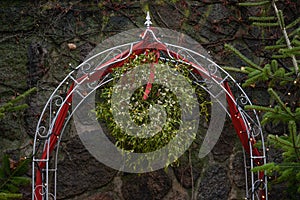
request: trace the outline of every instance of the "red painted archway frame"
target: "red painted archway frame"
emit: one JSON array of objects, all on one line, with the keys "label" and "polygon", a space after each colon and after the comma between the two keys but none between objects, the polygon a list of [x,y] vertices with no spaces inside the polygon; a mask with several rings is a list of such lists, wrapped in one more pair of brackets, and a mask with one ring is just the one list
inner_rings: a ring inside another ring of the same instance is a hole
[{"label": "red painted archway frame", "polygon": [[[234,96],[228,82],[225,81],[221,84],[226,91],[226,99],[228,104],[229,112],[236,133],[245,151],[257,158],[253,162],[258,166],[263,164],[262,156],[258,149],[253,146],[255,143],[255,139],[247,135],[247,126],[244,121],[236,103],[234,100]],[[147,51],[151,51],[156,53],[157,58],[158,60],[161,52],[170,55],[175,59],[183,61],[193,67],[195,73],[197,73],[203,77],[208,77],[209,73],[204,68],[186,60],[176,53],[168,50],[165,44],[158,42],[149,42],[145,36],[141,41],[134,45],[132,49],[131,55],[139,55],[144,53]],[[40,160],[44,160],[53,152],[58,142],[69,110],[72,103],[72,95],[71,95],[75,83],[72,83],[67,93],[67,98],[65,102],[62,106],[58,114],[49,139],[50,143],[46,143]],[[84,75],[76,80],[78,82],[82,81],[91,82],[98,80],[105,75],[112,72],[113,68],[121,67],[127,60],[116,62],[117,60],[125,55],[129,54],[129,50],[121,53],[109,61],[96,68],[95,73]],[[34,193],[34,200],[43,200],[43,179],[42,172],[46,166],[46,162],[40,161],[37,167],[35,179],[35,183],[36,187]],[[142,99],[146,99],[151,90],[152,82],[155,77],[155,73],[152,69],[151,72],[148,83],[146,86],[145,93]],[[265,199],[266,194],[264,189],[260,189],[259,193],[260,199]],[[258,175],[262,183],[264,183],[264,178],[265,174],[262,170]],[[104,66],[109,66],[104,73],[100,69]],[[213,77],[217,79],[222,79],[219,77]],[[88,80],[85,78],[89,76]]]}]

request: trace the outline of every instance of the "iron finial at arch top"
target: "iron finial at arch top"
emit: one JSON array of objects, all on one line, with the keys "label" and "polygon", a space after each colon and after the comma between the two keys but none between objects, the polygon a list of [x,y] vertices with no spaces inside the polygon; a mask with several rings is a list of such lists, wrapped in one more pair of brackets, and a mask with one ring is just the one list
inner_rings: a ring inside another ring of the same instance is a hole
[{"label": "iron finial at arch top", "polygon": [[148,29],[150,27],[152,23],[151,20],[150,14],[148,10],[147,13],[147,14],[145,23],[144,23],[147,27]]}]

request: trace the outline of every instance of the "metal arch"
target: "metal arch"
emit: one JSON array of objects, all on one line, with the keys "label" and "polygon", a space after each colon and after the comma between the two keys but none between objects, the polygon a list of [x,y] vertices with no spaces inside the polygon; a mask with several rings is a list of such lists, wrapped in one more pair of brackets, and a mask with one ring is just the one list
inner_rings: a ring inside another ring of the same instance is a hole
[{"label": "metal arch", "polygon": [[[225,110],[232,120],[237,120],[241,119],[245,128],[246,133],[238,133],[247,140],[245,145],[249,147],[244,150],[250,155],[244,157],[245,161],[246,191],[246,199],[268,199],[267,182],[267,178],[263,172],[255,173],[250,170],[256,165],[264,164],[267,162],[263,135],[259,119],[255,110],[249,110],[245,111],[242,107],[246,104],[252,104],[249,98],[237,82],[225,71],[208,57],[190,49],[180,46],[167,43],[162,43],[155,35],[153,31],[150,27],[149,19],[146,19],[149,25],[139,41],[120,45],[100,52],[89,58],[67,75],[50,96],[42,112],[37,125],[34,141],[33,153],[32,182],[32,199],[47,199],[51,198],[56,199],[57,160],[59,149],[59,145],[68,123],[70,121],[75,110],[71,112],[65,107],[69,108],[74,93],[78,94],[82,98],[76,109],[98,88],[111,81],[109,74],[105,74],[105,70],[114,64],[122,62],[131,55],[134,50],[134,46],[138,44],[145,39],[146,34],[150,33],[153,37],[155,41],[166,46],[166,51],[169,58],[179,61],[191,66],[204,76],[207,87],[200,86],[210,94],[211,98],[215,100]],[[229,110],[227,105],[223,105],[218,99],[221,94],[225,94],[227,98],[227,103],[231,102],[231,106],[236,110],[236,114]],[[210,63],[207,69],[203,68],[196,58],[198,57]],[[209,84],[215,84],[219,89],[219,93],[215,94],[209,90]],[[260,154],[255,153],[257,149],[253,146],[256,139],[261,141]],[[80,91],[79,87],[85,84],[90,88],[89,92]],[[49,181],[49,173],[53,173],[54,177],[54,181],[51,187]],[[232,86],[239,92],[239,96],[235,97],[231,91]],[[54,150],[54,163],[50,167],[50,157]],[[76,73],[80,68],[83,73],[80,78],[76,78]],[[61,127],[59,133],[52,132],[58,127],[58,123]],[[97,67],[93,69],[90,68],[92,62],[97,63]],[[101,74],[102,78],[98,81],[93,79]],[[69,90],[65,95],[65,87],[71,85]],[[251,186],[247,181],[249,175],[250,175]],[[246,161],[247,157],[249,157],[250,167]],[[63,119],[59,118],[63,112]],[[216,76],[217,72],[222,76]],[[116,57],[115,52],[119,52]],[[41,176],[39,181],[37,176]],[[44,147],[40,148],[41,144]]]}]

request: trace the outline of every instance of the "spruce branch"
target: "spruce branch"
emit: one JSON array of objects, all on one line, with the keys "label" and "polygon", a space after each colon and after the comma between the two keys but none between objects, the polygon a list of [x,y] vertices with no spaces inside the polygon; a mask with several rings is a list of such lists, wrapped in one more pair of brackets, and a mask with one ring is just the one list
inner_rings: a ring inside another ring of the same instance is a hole
[{"label": "spruce branch", "polygon": [[[288,35],[289,38],[298,35],[296,34],[300,34],[300,27],[290,32]],[[277,39],[276,44],[280,44],[285,41],[285,37],[283,36],[278,40]]]},{"label": "spruce branch", "polygon": [[230,50],[231,51],[244,61],[246,63],[250,66],[259,70],[262,70],[262,68],[253,62],[245,56],[242,53],[232,46],[228,44],[225,44],[224,46],[225,48]]},{"label": "spruce branch", "polygon": [[265,46],[265,50],[271,50],[278,49],[286,47],[286,45],[278,44],[280,45],[277,45]]},{"label": "spruce branch", "polygon": [[269,87],[268,92],[275,100],[286,113],[292,117],[294,117],[294,115],[291,111],[290,108],[287,107],[282,101],[276,92],[271,88],[270,89]]},{"label": "spruce branch", "polygon": [[253,22],[252,25],[256,26],[265,27],[277,26],[280,24],[277,22],[272,22],[274,23],[266,22]]},{"label": "spruce branch", "polygon": [[300,17],[298,17],[298,18],[286,26],[286,29],[289,29],[295,26],[299,23],[300,23]]},{"label": "spruce branch", "polygon": [[286,49],[280,49],[279,52],[283,54],[287,54],[291,56],[294,54],[295,54],[299,55],[300,53],[300,46],[297,46],[299,47],[295,47]]},{"label": "spruce branch", "polygon": [[226,66],[221,68],[225,69],[223,70],[229,71],[241,73],[245,73],[246,74],[250,73],[250,72],[244,69],[241,69],[233,67],[228,67]]},{"label": "spruce branch", "polygon": [[285,139],[283,139],[277,135],[275,135],[269,134],[268,137],[268,139],[274,143],[275,144],[279,144],[284,147],[284,146],[289,148],[293,148],[293,144],[287,140]]},{"label": "spruce branch", "polygon": [[[279,22],[281,30],[285,39],[286,44],[289,49],[292,49],[291,43],[287,33],[286,28],[284,24],[284,20],[283,18],[282,11],[279,11],[276,5],[275,0],[272,0],[272,5],[273,7]],[[297,62],[295,55],[290,55],[292,59],[292,61],[295,71],[296,75],[299,76],[299,70]]]},{"label": "spruce branch", "polygon": [[38,89],[34,87],[26,91],[22,94],[0,106],[0,118],[4,117],[6,112],[18,111],[19,110],[25,109],[29,106],[27,104],[15,105],[19,102],[24,99],[29,95],[37,90]]},{"label": "spruce branch", "polygon": [[300,147],[298,146],[296,138],[297,138],[297,126],[295,121],[293,120],[291,121],[289,121],[288,127],[290,134],[291,139],[292,137],[293,148],[294,148],[297,160],[300,161],[299,152],[298,148]]},{"label": "spruce branch", "polygon": [[282,59],[287,58],[287,55],[279,54],[275,55],[271,55],[273,56],[270,58],[275,59]]},{"label": "spruce branch", "polygon": [[[289,188],[296,192],[300,192],[300,187],[298,185],[300,178],[300,134],[297,130],[300,119],[300,109],[298,105],[298,100],[292,104],[296,106],[291,106],[283,100],[279,94],[272,89],[278,82],[281,86],[285,86],[290,94],[299,90],[299,86],[298,82],[299,76],[299,61],[296,60],[296,56],[299,55],[300,37],[300,27],[297,27],[300,21],[299,17],[291,23],[286,25],[284,19],[282,10],[278,10],[274,0],[269,0],[269,4],[267,1],[239,3],[242,6],[260,6],[266,10],[270,8],[277,14],[272,17],[250,17],[249,20],[251,20],[253,25],[264,27],[265,26],[279,26],[282,36],[276,41],[275,45],[265,47],[265,50],[273,50],[272,55],[273,60],[258,69],[241,54],[231,46],[224,46],[237,55],[251,67],[254,71],[248,71],[247,78],[243,85],[244,86],[255,85],[258,81],[262,81],[268,84],[268,93],[270,94],[271,98],[275,100],[276,104],[274,107],[269,107],[254,105],[245,105],[246,110],[252,109],[265,112],[261,121],[261,125],[271,122],[269,123],[275,124],[280,122],[287,126],[289,135],[285,134],[281,136],[268,134],[268,141],[282,151],[283,161],[280,163],[268,163],[264,165],[253,168],[253,172],[265,171],[272,174],[275,170],[278,174],[277,182],[287,182]],[[286,67],[283,60],[281,60],[281,66],[278,65],[278,59],[282,58],[291,58],[292,63],[290,68]],[[292,28],[295,30],[287,30]],[[297,91],[294,96],[298,94]]]},{"label": "spruce branch", "polygon": [[270,4],[270,1],[261,1],[259,2],[247,2],[239,3],[239,6],[248,6],[246,7],[255,6],[261,6],[265,5]]},{"label": "spruce branch", "polygon": [[295,37],[292,41],[292,45],[293,44],[297,46],[300,46],[300,41],[296,38]]},{"label": "spruce branch", "polygon": [[265,165],[257,166],[251,170],[254,172],[257,172],[267,170],[265,171],[271,172],[275,170],[279,170],[279,166],[273,162],[269,162],[271,163],[266,163]]},{"label": "spruce branch", "polygon": [[[18,185],[24,185],[29,184],[30,180],[26,177],[22,177],[27,171],[30,160],[29,158],[26,158],[20,162],[16,168],[14,170],[10,169],[9,163],[9,159],[7,155],[5,155],[3,160],[7,163],[8,163],[8,166],[2,166],[1,172],[3,170],[8,171],[4,174],[1,174],[0,178],[3,178],[3,182],[1,182],[0,187],[0,192],[1,192],[3,188],[4,188],[11,183],[15,183],[19,182],[20,184]],[[23,178],[21,178],[18,180],[19,177],[21,177]]]},{"label": "spruce branch", "polygon": [[255,105],[245,105],[244,109],[245,108],[247,110],[257,110],[267,112],[275,112],[274,108],[267,107],[263,106]]},{"label": "spruce branch", "polygon": [[0,192],[0,199],[2,200],[17,199],[21,199],[23,197],[22,194],[8,193]]},{"label": "spruce branch", "polygon": [[251,16],[250,15],[249,20],[254,21],[271,21],[276,19],[276,17],[272,16],[265,16],[261,17]]}]

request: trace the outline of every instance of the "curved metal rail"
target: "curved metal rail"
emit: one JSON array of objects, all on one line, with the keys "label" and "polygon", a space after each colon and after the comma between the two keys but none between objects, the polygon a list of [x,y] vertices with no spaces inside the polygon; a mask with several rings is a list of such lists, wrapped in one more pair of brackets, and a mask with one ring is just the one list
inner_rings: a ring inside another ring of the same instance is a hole
[{"label": "curved metal rail", "polygon": [[[150,49],[155,50],[160,53],[160,59],[184,63],[193,69],[191,75],[195,77],[194,83],[199,84],[205,82],[200,86],[209,93],[212,100],[221,106],[231,118],[233,124],[237,135],[241,142],[246,153],[245,158],[250,161],[245,162],[246,190],[245,199],[268,199],[267,184],[267,178],[263,171],[258,173],[251,171],[252,168],[266,163],[266,155],[262,130],[257,114],[255,110],[243,110],[245,104],[252,104],[249,98],[237,82],[225,71],[207,56],[190,49],[180,46],[168,43],[161,42],[154,33],[155,29],[148,26],[141,36],[140,40],[113,47],[91,56],[70,73],[64,79],[53,92],[49,98],[40,116],[37,126],[34,140],[32,178],[32,200],[52,199],[56,199],[56,187],[57,173],[57,160],[60,142],[67,125],[74,113],[86,99],[90,97],[100,87],[111,81],[109,74],[112,72],[111,68],[121,67],[128,57],[145,53],[145,51]],[[70,110],[72,99],[75,94],[79,99],[78,104]],[[54,174],[54,180],[50,184],[49,179],[50,172]],[[254,147],[254,145],[260,139],[261,148]],[[222,95],[226,100],[226,105],[220,99]],[[202,80],[197,79],[196,74],[201,75]],[[51,156],[55,164],[50,165]],[[75,77],[80,69],[81,75]],[[69,89],[65,92],[66,85]],[[234,88],[235,93],[231,92]]]}]

